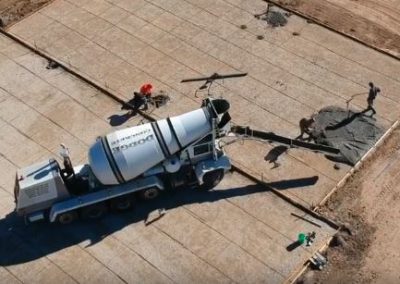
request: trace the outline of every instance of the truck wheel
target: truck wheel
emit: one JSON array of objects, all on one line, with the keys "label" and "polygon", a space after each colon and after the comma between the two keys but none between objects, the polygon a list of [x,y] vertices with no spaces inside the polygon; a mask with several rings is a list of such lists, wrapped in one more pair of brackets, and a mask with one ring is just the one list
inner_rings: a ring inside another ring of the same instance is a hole
[{"label": "truck wheel", "polygon": [[61,224],[66,225],[71,223],[75,221],[78,217],[78,215],[76,211],[70,211],[61,214],[57,216],[57,222]]},{"label": "truck wheel", "polygon": [[82,208],[81,211],[81,215],[83,219],[88,220],[92,220],[99,219],[104,216],[107,212],[107,208],[106,204],[102,202],[103,203],[99,203],[87,206]]},{"label": "truck wheel", "polygon": [[216,171],[207,172],[203,177],[203,185],[202,183],[199,187],[200,190],[207,191],[212,189],[219,184],[222,179],[224,176],[224,171],[222,170],[214,170]]},{"label": "truck wheel", "polygon": [[111,210],[116,211],[125,211],[130,209],[134,206],[135,200],[134,196],[133,195],[131,196],[123,196],[114,198],[110,200],[110,206]]},{"label": "truck wheel", "polygon": [[140,197],[145,200],[151,200],[156,198],[157,197],[158,197],[160,191],[159,189],[155,187],[150,187],[152,188],[145,189],[139,192]]}]

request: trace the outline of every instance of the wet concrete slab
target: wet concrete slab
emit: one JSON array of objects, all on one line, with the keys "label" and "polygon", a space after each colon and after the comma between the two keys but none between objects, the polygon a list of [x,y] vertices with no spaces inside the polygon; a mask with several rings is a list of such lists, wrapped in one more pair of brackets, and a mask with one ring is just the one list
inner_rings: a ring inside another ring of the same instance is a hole
[{"label": "wet concrete slab", "polygon": [[[398,78],[399,62],[295,16],[290,16],[288,26],[275,29],[268,28],[252,16],[266,8],[263,1],[198,1],[89,1],[58,0],[12,27],[9,31],[125,100],[130,99],[133,91],[145,82],[152,82],[156,89],[164,89],[171,97],[170,104],[151,113],[155,117],[172,116],[197,108],[204,93],[196,98],[193,91],[201,84],[179,84],[181,79],[215,73],[249,72],[248,77],[216,83],[211,92],[231,100],[231,114],[235,123],[294,137],[298,135],[298,120],[328,105],[338,105],[344,107],[353,94],[367,92],[367,83],[372,80],[383,90],[376,102],[379,122],[386,128],[399,116]],[[49,229],[45,226],[27,233],[20,223],[17,232],[36,236],[29,243],[24,239],[13,247],[22,247],[21,252],[29,255],[32,261],[21,261],[7,269],[6,275],[25,275],[25,270],[48,268],[30,280],[41,282],[45,277],[62,279],[66,282],[93,282],[100,278],[93,272],[99,270],[102,279],[116,282],[281,282],[309,257],[314,249],[300,248],[288,254],[285,247],[295,240],[299,232],[317,231],[317,248],[334,232],[323,224],[321,228],[294,217],[289,213],[305,214],[269,192],[265,192],[244,178],[235,174],[227,177],[217,189],[208,196],[190,193],[169,197],[165,201],[140,207],[136,215],[111,216],[96,224],[78,225],[62,230],[53,239],[46,235]],[[15,169],[57,153],[59,142],[66,142],[71,149],[74,162],[85,162],[87,146],[98,136],[111,130],[110,119],[117,128],[139,123],[139,117],[126,121],[125,113],[112,101],[63,71],[45,69],[46,61],[7,39],[1,37],[0,44],[0,87],[0,130],[8,135],[0,138],[0,159],[2,196],[2,217],[12,209],[12,191]],[[332,163],[320,155],[292,148],[278,159],[282,166],[274,169],[264,158],[275,145],[247,141],[226,148],[233,161],[291,198],[310,208],[317,204],[349,170],[348,165],[334,171]],[[160,207],[167,207],[167,216],[148,226],[142,222]],[[365,106],[365,96],[352,99],[351,107],[362,110]],[[82,262],[89,262],[88,275],[83,277]],[[23,283],[32,275],[18,277]],[[239,25],[246,25],[247,29],[241,30]],[[256,35],[262,35],[264,39],[258,40]],[[56,267],[66,267],[64,272]]]},{"label": "wet concrete slab", "polygon": [[[311,208],[319,203],[325,196],[328,191],[333,188],[336,184],[351,167],[343,165],[339,171],[333,170],[330,160],[325,161],[325,168],[322,162],[320,167],[307,163],[305,159],[299,159],[295,157],[294,153],[298,151],[307,152],[303,150],[293,149],[289,149],[276,159],[276,163],[267,161],[266,158],[271,151],[274,151],[274,146],[264,143],[256,141],[246,141],[237,145],[232,145],[227,148],[227,153],[233,157],[232,159],[235,165],[244,169],[260,180],[270,184],[274,188],[293,199],[309,208]],[[303,153],[309,158],[317,154]],[[324,174],[324,170],[332,172],[330,176]],[[246,153],[246,155],[241,155],[238,153]]]},{"label": "wet concrete slab", "polygon": [[[0,131],[7,135],[0,135],[0,259],[1,265],[0,274],[7,282],[62,283],[117,283],[136,282],[147,283],[192,282],[197,283],[224,282],[253,282],[278,283],[283,281],[302,265],[336,230],[309,215],[236,173],[227,175],[223,181],[213,192],[200,192],[192,190],[168,192],[153,202],[139,203],[135,211],[122,214],[110,214],[103,219],[92,223],[80,221],[70,226],[58,226],[44,223],[26,226],[23,220],[13,214],[14,202],[13,192],[16,169],[53,157],[59,159],[59,143],[65,143],[70,148],[73,164],[85,163],[87,158],[87,148],[98,136],[120,128],[144,122],[142,117],[126,117],[120,105],[102,93],[60,68],[46,70],[47,61],[23,48],[14,49],[15,45],[6,37],[0,36],[0,69],[3,75],[0,80]],[[297,238],[299,232],[317,231],[318,236],[315,245],[309,248],[301,247],[290,253],[285,248]],[[319,226],[303,221],[290,215],[291,212],[303,216]],[[177,110],[164,108],[157,115],[161,116]],[[165,209],[166,214],[156,221],[158,209]],[[188,99],[194,108],[198,107],[198,99]],[[188,107],[183,105],[179,111],[183,111]],[[183,94],[179,93],[180,98],[188,98]]]},{"label": "wet concrete slab", "polygon": [[[249,72],[247,77],[215,83],[210,92],[215,96],[222,96],[231,102],[231,113],[234,123],[291,137],[299,135],[298,123],[301,118],[308,117],[322,108],[331,105],[346,107],[350,99],[349,107],[359,111],[365,108],[369,81],[373,81],[383,90],[376,103],[378,121],[386,130],[399,116],[399,98],[397,94],[400,82],[393,74],[400,64],[393,59],[293,15],[288,18],[288,26],[273,29],[267,26],[266,21],[258,20],[253,15],[263,11],[266,4],[262,1],[213,1],[212,5],[207,1],[89,1],[84,3],[70,0],[57,0],[50,5],[12,27],[9,32],[67,65],[72,69],[124,99],[129,100],[142,83],[151,82],[157,90],[164,89],[171,98],[169,106],[150,112],[156,118],[175,115],[196,108],[207,92],[194,93],[199,83],[180,84],[181,79],[218,73]],[[300,176],[302,172],[319,176],[318,182],[306,190],[296,190],[295,195],[307,205],[318,203],[344,175],[349,167],[343,165],[339,172],[333,169],[334,164],[321,155],[310,154],[303,151],[292,151],[282,159],[285,170],[269,170],[265,162],[258,155],[259,151],[264,152],[271,148],[259,145],[231,151],[232,158],[266,180],[289,179]],[[246,158],[248,154],[260,162],[254,163]],[[384,62],[378,69],[372,62]],[[30,24],[37,18],[38,24]],[[365,94],[352,98],[357,93]],[[262,41],[256,38],[262,34]]]},{"label": "wet concrete slab", "polygon": [[0,276],[3,282],[6,283],[10,283],[14,284],[17,283],[21,283],[12,273],[5,269],[6,268],[1,267],[0,270]]}]

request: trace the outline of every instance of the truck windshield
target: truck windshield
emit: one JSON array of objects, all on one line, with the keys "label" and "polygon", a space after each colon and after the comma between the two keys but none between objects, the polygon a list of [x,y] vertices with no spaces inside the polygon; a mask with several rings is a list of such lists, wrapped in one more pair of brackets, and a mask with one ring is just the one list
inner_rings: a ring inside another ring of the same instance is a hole
[{"label": "truck windshield", "polygon": [[194,156],[202,155],[203,154],[210,153],[212,150],[212,134],[210,134],[206,136],[198,142],[197,142],[193,148],[193,152]]},{"label": "truck windshield", "polygon": [[213,141],[212,140],[212,134],[210,134],[208,135],[203,138],[198,142],[197,141],[196,145],[199,145]]}]

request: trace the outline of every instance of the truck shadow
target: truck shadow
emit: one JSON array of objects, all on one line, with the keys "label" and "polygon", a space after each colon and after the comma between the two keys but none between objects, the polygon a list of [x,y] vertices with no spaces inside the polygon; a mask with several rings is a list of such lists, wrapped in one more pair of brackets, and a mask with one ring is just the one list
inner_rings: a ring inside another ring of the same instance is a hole
[{"label": "truck shadow", "polygon": [[[44,222],[35,224],[25,225],[24,220],[12,212],[4,218],[0,220],[0,266],[6,266],[24,263],[48,256],[55,252],[77,245],[83,248],[94,245],[108,236],[117,232],[128,226],[132,226],[132,230],[144,231],[143,221],[149,224],[156,222],[161,216],[154,218],[149,218],[149,214],[160,209],[165,209],[168,216],[168,211],[183,206],[193,204],[210,203],[229,198],[270,191],[269,187],[257,185],[250,185],[244,187],[204,192],[193,189],[186,189],[169,191],[161,194],[159,198],[153,201],[139,202],[134,210],[122,213],[110,213],[102,219],[90,222],[88,221],[78,221],[70,225],[51,224]],[[279,181],[272,184],[275,188],[286,189],[296,187],[302,187],[314,184],[318,180],[314,177],[300,179]]]}]

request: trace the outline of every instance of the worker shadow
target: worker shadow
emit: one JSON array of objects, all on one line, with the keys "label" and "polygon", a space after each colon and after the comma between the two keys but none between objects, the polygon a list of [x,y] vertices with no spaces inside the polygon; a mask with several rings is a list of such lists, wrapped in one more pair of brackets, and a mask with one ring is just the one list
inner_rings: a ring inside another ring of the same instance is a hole
[{"label": "worker shadow", "polygon": [[130,119],[136,115],[136,113],[134,112],[129,111],[124,114],[120,115],[116,114],[112,115],[109,117],[108,116],[109,124],[112,126],[119,126],[125,123]]},{"label": "worker shadow", "polygon": [[73,246],[78,246],[82,249],[101,243],[106,237],[123,230],[124,234],[117,234],[113,240],[124,243],[128,240],[123,235],[136,238],[147,234],[147,228],[162,218],[168,218],[168,212],[191,204],[213,203],[226,199],[270,191],[272,186],[280,190],[313,184],[316,180],[315,177],[301,179],[278,181],[270,184],[270,186],[250,185],[243,187],[213,190],[208,192],[200,191],[196,189],[183,189],[164,192],[156,200],[139,202],[134,210],[122,213],[110,213],[102,219],[94,221],[77,221],[70,225],[51,224],[44,222],[26,225],[23,218],[17,216],[15,212],[11,212],[4,218],[0,220],[0,266],[9,266],[36,260]]},{"label": "worker shadow", "polygon": [[127,110],[127,112],[123,114],[115,114],[108,117],[109,123],[112,126],[118,126],[122,125],[128,121],[130,119],[138,114],[138,110],[143,106],[143,102],[139,102],[137,99],[133,98],[123,103],[122,104],[120,109],[123,110]]},{"label": "worker shadow", "polygon": [[287,246],[286,249],[289,253],[290,252],[301,246],[302,246],[303,243],[298,240],[295,241]]},{"label": "worker shadow", "polygon": [[288,148],[289,147],[280,145],[271,149],[264,158],[264,160],[270,163],[274,164],[275,165],[271,168],[277,168],[279,165],[278,160],[281,155],[285,153],[288,149]]}]

